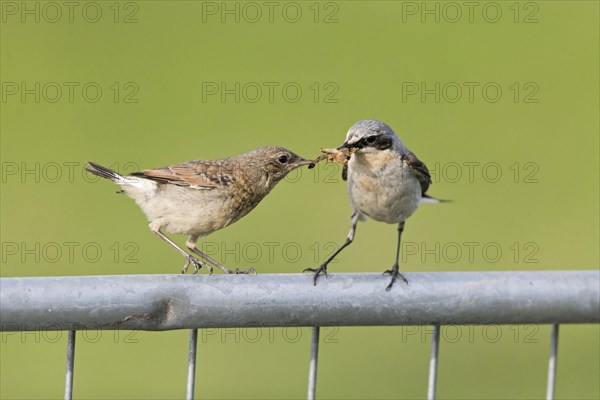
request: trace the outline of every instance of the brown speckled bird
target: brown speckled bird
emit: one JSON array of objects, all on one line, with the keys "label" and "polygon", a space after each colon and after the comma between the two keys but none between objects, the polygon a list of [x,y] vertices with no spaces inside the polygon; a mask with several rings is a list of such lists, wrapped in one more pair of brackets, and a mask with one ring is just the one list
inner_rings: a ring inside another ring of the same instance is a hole
[{"label": "brown speckled bird", "polygon": [[[202,252],[196,246],[198,239],[234,223],[250,212],[287,174],[295,169],[311,162],[282,147],[269,146],[256,149],[240,155],[218,160],[196,160],[157,169],[150,169],[123,176],[112,170],[92,162],[86,170],[95,175],[111,180],[119,185],[124,193],[134,199],[149,219],[149,229],[174,248],[187,259],[182,273],[186,272],[191,263],[194,267],[194,273],[204,266],[212,273],[212,264],[227,273],[242,273],[255,272],[251,267],[247,271],[231,270]],[[199,260],[177,245],[162,232],[163,229],[170,233],[184,234],[189,235],[186,245],[189,250],[201,257],[204,261]]]}]

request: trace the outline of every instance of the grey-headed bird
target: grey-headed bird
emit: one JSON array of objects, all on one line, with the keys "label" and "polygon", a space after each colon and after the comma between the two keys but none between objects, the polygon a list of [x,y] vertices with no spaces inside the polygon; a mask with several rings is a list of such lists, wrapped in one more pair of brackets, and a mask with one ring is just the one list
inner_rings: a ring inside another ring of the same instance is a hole
[{"label": "grey-headed bird", "polygon": [[358,221],[367,217],[390,224],[397,224],[398,230],[396,257],[392,268],[383,273],[391,275],[391,281],[385,290],[390,290],[398,277],[408,284],[405,277],[399,273],[399,255],[402,235],[406,219],[413,214],[421,202],[441,202],[426,195],[431,182],[430,174],[426,166],[411,151],[407,149],[394,131],[385,123],[375,120],[364,120],[356,123],[349,129],[345,141],[337,150],[348,150],[351,155],[347,164],[343,167],[342,176],[347,182],[347,187],[352,208],[351,227],[344,244],[339,248],[317,268],[309,268],[304,271],[314,272],[314,285],[321,274],[327,275],[327,265],[345,248],[353,241]]},{"label": "grey-headed bird", "polygon": [[[219,160],[198,160],[156,169],[150,169],[124,176],[98,164],[90,162],[87,171],[95,175],[111,180],[120,186],[123,192],[135,200],[150,221],[149,227],[151,231],[178,251],[186,260],[182,273],[186,272],[190,264],[194,266],[194,273],[204,266],[212,273],[212,264],[227,273],[241,273],[256,272],[251,268],[245,271],[231,270],[202,252],[196,246],[198,239],[234,223],[247,214],[291,171],[311,162],[282,147],[271,146],[259,148],[243,154]],[[205,261],[199,260],[180,247],[163,233],[163,229],[170,233],[188,235],[187,248]]]}]

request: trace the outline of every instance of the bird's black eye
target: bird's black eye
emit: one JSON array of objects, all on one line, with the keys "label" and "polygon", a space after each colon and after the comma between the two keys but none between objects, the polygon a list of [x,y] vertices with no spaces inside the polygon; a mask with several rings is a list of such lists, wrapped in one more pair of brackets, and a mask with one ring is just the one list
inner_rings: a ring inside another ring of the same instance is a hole
[{"label": "bird's black eye", "polygon": [[376,136],[368,136],[365,140],[367,144],[374,144],[377,138]]},{"label": "bird's black eye", "polygon": [[280,156],[279,156],[277,160],[278,160],[279,163],[284,164],[288,162],[288,156],[286,155],[282,155]]}]

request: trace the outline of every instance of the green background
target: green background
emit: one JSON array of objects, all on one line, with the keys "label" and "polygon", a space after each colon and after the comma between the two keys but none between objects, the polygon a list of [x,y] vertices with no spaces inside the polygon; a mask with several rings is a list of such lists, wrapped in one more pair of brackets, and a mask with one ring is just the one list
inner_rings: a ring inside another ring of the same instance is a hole
[{"label": "green background", "polygon": [[[405,255],[403,271],[598,269],[599,265],[599,77],[599,7],[596,1],[478,2],[470,19],[466,4],[458,2],[462,15],[440,2],[359,1],[275,3],[272,22],[265,3],[174,1],[78,2],[70,23],[64,3],[60,19],[44,2],[2,2],[1,41],[1,127],[2,189],[1,193],[2,277],[178,273],[183,260],[149,232],[145,218],[131,199],[113,194],[117,188],[106,181],[91,184],[80,170],[87,159],[127,172],[189,160],[226,157],[264,145],[282,145],[306,157],[316,157],[320,148],[340,145],[349,126],[363,118],[386,120],[434,173],[431,195],[455,200],[448,204],[422,206],[406,225],[405,240],[417,254]],[[315,171],[305,170],[283,182],[244,220],[205,239],[225,265],[254,267],[261,273],[297,273],[329,254],[331,243],[341,243],[347,232],[350,210],[338,168],[323,164]],[[550,336],[548,326],[467,327],[448,329],[441,339],[438,398],[543,398]],[[320,356],[318,394],[319,398],[421,398],[425,396],[430,337],[426,328],[388,327],[326,329]],[[305,397],[309,350],[309,329],[205,331],[199,345],[197,394],[204,398],[300,398]],[[79,336],[76,359],[75,390],[76,398],[180,398],[184,396],[188,332],[101,332]],[[63,388],[66,333],[3,333],[0,345],[0,398],[61,398]],[[599,326],[562,326],[557,391],[557,398],[599,398]],[[392,265],[396,227],[370,221],[359,225],[356,242],[330,267],[331,272],[381,271]],[[234,95],[208,95],[203,89],[215,82],[232,88],[254,82],[265,89],[258,99],[251,84],[236,103]],[[440,98],[407,94],[405,89],[424,82],[429,90],[440,84]],[[103,89],[98,102],[86,101],[80,90],[89,81]],[[39,99],[10,92],[23,83],[33,91],[40,82]],[[488,83],[503,90],[498,102],[484,96],[482,88]],[[293,102],[280,91],[286,84],[303,89],[297,101]],[[238,9],[241,15],[207,15],[211,7]],[[64,82],[77,82],[71,103]],[[40,21],[21,11],[39,7]],[[466,241],[477,243],[472,259],[467,255]],[[53,81],[64,89],[61,98],[55,99]],[[93,18],[97,6],[103,13],[98,23],[85,21]],[[272,258],[266,249],[269,242],[278,244]],[[265,81],[277,86],[270,100]],[[472,100],[464,82],[476,84]],[[298,7],[303,12],[297,23],[290,22]],[[256,4],[262,9],[262,17],[254,23]],[[71,258],[65,246],[78,242]],[[439,10],[439,15],[422,13],[424,8]],[[458,99],[454,90],[457,85],[464,90]],[[468,164],[476,168],[470,180]]]}]

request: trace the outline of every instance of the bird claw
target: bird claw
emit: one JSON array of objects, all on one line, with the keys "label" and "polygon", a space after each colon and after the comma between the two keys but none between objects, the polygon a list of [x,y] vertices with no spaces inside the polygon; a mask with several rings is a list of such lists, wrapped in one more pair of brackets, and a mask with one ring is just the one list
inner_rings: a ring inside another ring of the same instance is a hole
[{"label": "bird claw", "polygon": [[389,284],[386,288],[386,291],[390,291],[397,278],[399,278],[407,284],[408,284],[408,280],[400,273],[399,272],[399,268],[397,264],[395,264],[392,268],[392,269],[385,270],[382,275],[391,275],[391,280]]},{"label": "bird claw", "polygon": [[319,276],[319,275],[323,274],[326,278],[327,280],[327,264],[322,264],[317,268],[307,268],[302,271],[305,272],[313,272],[315,273],[313,279],[313,286],[316,286],[317,280]]},{"label": "bird claw", "polygon": [[229,270],[229,269],[225,272],[228,274],[252,274],[256,275],[257,273],[257,272],[254,268],[250,267],[245,270],[241,270],[238,268],[237,268],[234,270]]},{"label": "bird claw", "polygon": [[250,267],[243,271],[238,268],[237,267],[235,273],[238,274],[252,274],[256,275],[257,273],[257,272],[254,268]]},{"label": "bird claw", "polygon": [[212,267],[209,266],[202,263],[201,261],[190,255],[186,257],[188,258],[187,259],[186,263],[182,269],[182,274],[186,273],[191,263],[194,267],[193,275],[194,274],[195,274],[204,266],[206,266],[212,274]]}]

